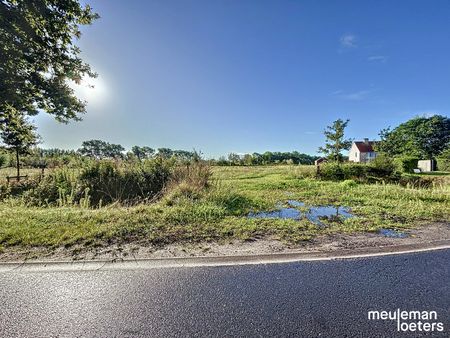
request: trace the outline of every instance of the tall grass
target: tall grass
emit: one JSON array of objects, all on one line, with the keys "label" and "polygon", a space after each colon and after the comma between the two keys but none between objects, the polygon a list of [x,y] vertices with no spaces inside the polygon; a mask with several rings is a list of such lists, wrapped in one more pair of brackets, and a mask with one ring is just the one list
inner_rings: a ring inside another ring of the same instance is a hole
[{"label": "tall grass", "polygon": [[52,206],[69,206],[74,205],[86,207],[99,207],[117,202],[123,205],[132,205],[151,202],[160,198],[165,192],[177,189],[182,190],[200,191],[208,187],[211,176],[211,171],[209,165],[202,161],[198,161],[182,166],[173,161],[159,158],[135,163],[105,160],[101,161],[90,161],[78,169],[56,168],[43,177],[37,177],[15,183],[0,185],[0,198],[15,198],[22,201],[24,205],[45,207]]}]

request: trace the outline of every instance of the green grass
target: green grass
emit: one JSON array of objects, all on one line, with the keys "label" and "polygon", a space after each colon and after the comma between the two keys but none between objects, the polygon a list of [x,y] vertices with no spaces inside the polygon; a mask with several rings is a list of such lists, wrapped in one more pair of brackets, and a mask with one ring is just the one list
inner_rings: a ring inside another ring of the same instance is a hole
[{"label": "green grass", "polygon": [[[385,185],[351,184],[342,182],[320,181],[311,177],[315,170],[313,166],[273,166],[269,167],[214,167],[214,184],[206,191],[192,191],[187,187],[179,187],[169,193],[156,203],[131,207],[113,205],[98,209],[90,209],[78,207],[58,207],[40,208],[23,206],[19,199],[11,199],[0,203],[0,247],[4,250],[15,247],[25,248],[38,247],[53,248],[78,244],[89,246],[100,246],[115,243],[139,242],[160,245],[177,242],[226,241],[237,239],[245,240],[269,235],[291,243],[311,239],[320,234],[340,232],[351,233],[365,231],[375,231],[381,228],[409,228],[428,222],[450,220],[450,184],[445,180],[428,189],[415,189],[389,184]],[[329,222],[327,227],[318,227],[305,219],[299,221],[274,219],[250,219],[245,216],[251,211],[274,210],[277,203],[285,203],[290,199],[300,200],[308,205],[332,205],[349,207],[357,217],[338,222]]]},{"label": "green grass", "polygon": [[[9,167],[5,168],[0,168],[0,182],[6,182],[6,177],[9,176],[16,176],[17,173],[16,168],[12,167]],[[30,169],[26,168],[22,169],[21,167],[20,172],[21,177],[23,175],[36,176],[40,175],[41,171],[40,169],[36,169],[34,168]]]}]

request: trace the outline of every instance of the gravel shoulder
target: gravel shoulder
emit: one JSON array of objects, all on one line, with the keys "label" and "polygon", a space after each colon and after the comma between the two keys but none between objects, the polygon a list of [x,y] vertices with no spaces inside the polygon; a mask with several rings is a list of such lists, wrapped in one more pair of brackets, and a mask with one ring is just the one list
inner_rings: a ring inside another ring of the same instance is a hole
[{"label": "gravel shoulder", "polygon": [[174,244],[161,247],[150,246],[145,243],[135,242],[123,245],[117,245],[113,244],[107,247],[89,248],[78,246],[50,250],[46,248],[18,249],[9,250],[0,254],[0,262],[47,261],[63,261],[104,260],[117,261],[139,259],[179,258],[206,257],[249,256],[279,254],[300,254],[335,255],[356,253],[360,254],[385,251],[395,251],[401,248],[411,248],[430,247],[434,244],[450,244],[450,223],[445,222],[420,225],[415,229],[405,230],[406,238],[396,238],[386,237],[378,233],[338,234],[323,235],[312,240],[293,245],[269,237],[256,239],[249,241],[233,241],[225,243],[214,243],[216,242]]}]

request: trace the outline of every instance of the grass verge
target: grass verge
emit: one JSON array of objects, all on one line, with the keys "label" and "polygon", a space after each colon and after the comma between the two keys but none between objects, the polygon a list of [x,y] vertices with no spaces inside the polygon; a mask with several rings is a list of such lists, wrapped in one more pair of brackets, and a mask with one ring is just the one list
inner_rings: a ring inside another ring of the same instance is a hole
[{"label": "grass verge", "polygon": [[[318,235],[340,232],[349,233],[375,231],[381,228],[409,228],[425,222],[444,221],[450,219],[450,190],[448,181],[444,180],[428,189],[419,189],[390,184],[357,184],[353,182],[340,182],[322,181],[311,178],[312,167],[290,166],[275,166],[271,167],[214,167],[215,184],[201,192],[184,185],[178,186],[168,193],[157,203],[127,207],[116,205],[95,209],[76,207],[25,207],[17,200],[11,199],[0,203],[0,249],[4,251],[14,247],[26,248],[39,247],[54,248],[79,244],[86,246],[101,246],[117,243],[139,242],[155,245],[184,242],[247,240],[270,235],[281,240],[293,243],[311,239]],[[326,221],[327,227],[319,227],[305,219],[299,221],[278,219],[251,219],[246,217],[249,211],[273,210],[277,203],[285,203],[291,199],[303,202],[307,205],[332,205],[349,207],[356,217],[344,220]]]}]

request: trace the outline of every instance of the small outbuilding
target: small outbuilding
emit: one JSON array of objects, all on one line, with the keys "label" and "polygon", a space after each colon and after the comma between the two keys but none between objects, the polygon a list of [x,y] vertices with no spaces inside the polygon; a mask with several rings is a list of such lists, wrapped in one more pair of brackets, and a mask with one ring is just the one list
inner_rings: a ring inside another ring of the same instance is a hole
[{"label": "small outbuilding", "polygon": [[314,162],[316,166],[317,166],[323,163],[327,162],[327,159],[323,157],[322,157],[318,159]]},{"label": "small outbuilding", "polygon": [[435,170],[435,161],[431,160],[419,160],[417,166],[421,173],[422,172],[431,172]]}]

